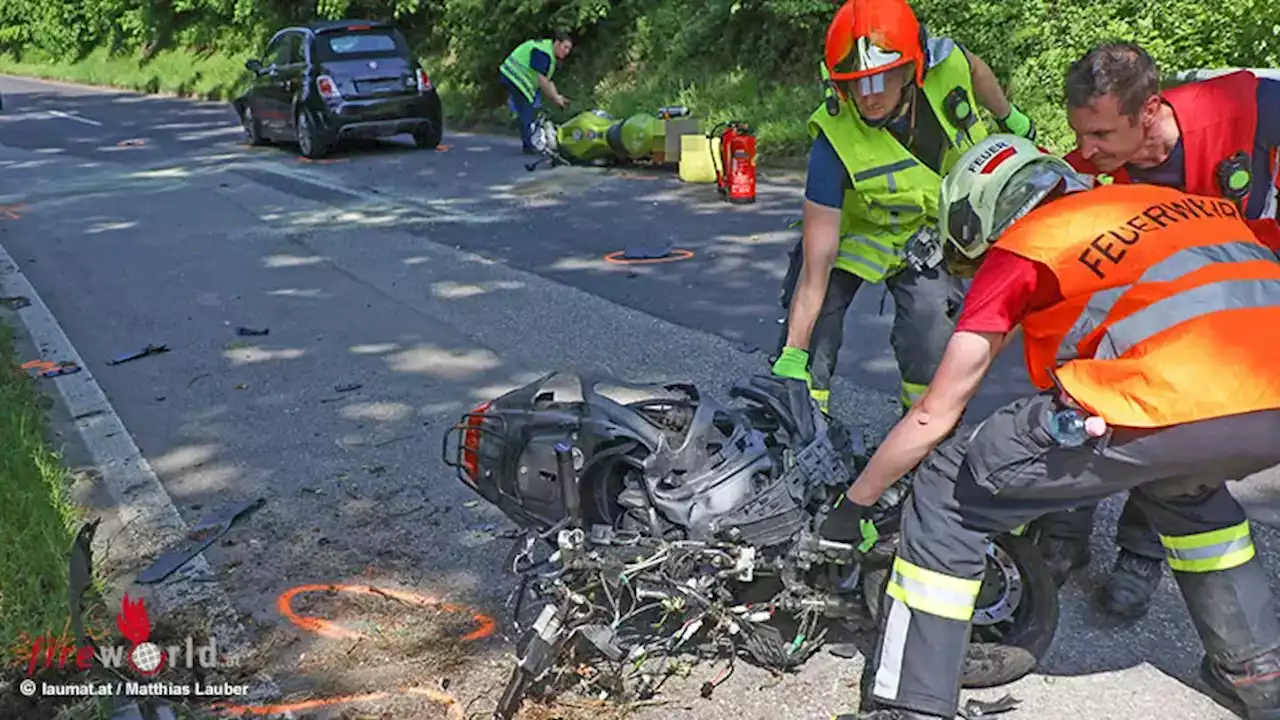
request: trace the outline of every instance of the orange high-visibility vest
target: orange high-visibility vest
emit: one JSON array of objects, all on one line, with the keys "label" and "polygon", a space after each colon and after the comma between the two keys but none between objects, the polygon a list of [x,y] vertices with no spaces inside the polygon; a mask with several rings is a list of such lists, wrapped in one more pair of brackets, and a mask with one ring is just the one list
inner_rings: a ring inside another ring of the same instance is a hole
[{"label": "orange high-visibility vest", "polygon": [[1047,309],[1032,312],[1023,322],[1025,359],[1032,382],[1043,390],[1053,386],[1053,376],[1078,404],[1116,426],[1161,427],[1227,415],[1280,408],[1280,260],[1253,236],[1233,202],[1152,185],[1109,185],[1065,196],[1031,212],[998,239],[997,247],[1047,266],[1057,279],[1063,299]]}]

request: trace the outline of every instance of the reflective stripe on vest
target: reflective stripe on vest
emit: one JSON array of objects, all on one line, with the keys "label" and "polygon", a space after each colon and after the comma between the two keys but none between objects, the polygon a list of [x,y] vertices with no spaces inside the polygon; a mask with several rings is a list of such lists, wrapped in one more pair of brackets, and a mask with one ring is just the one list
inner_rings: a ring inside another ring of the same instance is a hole
[{"label": "reflective stripe on vest", "polygon": [[[841,246],[835,267],[876,283],[906,266],[903,247],[912,234],[924,223],[936,223],[941,176],[921,162],[886,129],[869,128],[861,119],[851,99],[841,99],[839,115],[831,116],[823,104],[809,117],[808,128],[811,138],[823,133],[834,147],[855,187],[844,194],[841,221]],[[932,42],[939,50],[924,83],[923,95],[928,104],[916,111],[932,110],[946,137],[953,139],[942,161],[944,174],[970,145],[986,137],[987,129],[980,123],[971,127],[967,135],[952,124],[944,109],[944,98],[959,86],[974,98],[970,66],[963,52],[948,43]]]},{"label": "reflective stripe on vest", "polygon": [[1112,324],[1093,357],[1104,360],[1122,357],[1154,336],[1190,320],[1214,313],[1237,309],[1280,308],[1280,278],[1263,280],[1236,280],[1202,285],[1156,302],[1129,316]]},{"label": "reflective stripe on vest", "polygon": [[1235,205],[1221,198],[1198,197],[1160,186],[1120,184],[1068,195],[1031,212],[997,240],[997,247],[1042,264],[1055,275],[1062,300],[1029,313],[1023,323],[1026,366],[1033,383],[1044,390],[1054,386],[1053,374],[1072,399],[1117,427],[1161,427],[1239,413],[1280,408],[1280,374],[1274,370],[1278,344],[1271,329],[1280,327],[1280,260],[1253,236]]},{"label": "reflective stripe on vest", "polygon": [[1093,332],[1110,313],[1119,299],[1138,284],[1174,281],[1215,262],[1243,262],[1272,259],[1269,249],[1252,242],[1227,242],[1219,245],[1198,246],[1182,249],[1150,267],[1134,283],[1095,292],[1060,344],[1056,356],[1059,363],[1075,359],[1078,355],[1076,344]]},{"label": "reflective stripe on vest", "polygon": [[1255,557],[1256,550],[1250,534],[1250,524],[1246,521],[1237,525],[1218,530],[1186,536],[1159,536],[1165,548],[1170,568],[1176,572],[1191,573],[1204,573],[1226,570],[1242,565]]},{"label": "reflective stripe on vest", "polygon": [[541,40],[527,40],[515,48],[505,59],[499,68],[502,75],[512,82],[531,104],[539,88],[538,73],[531,66],[532,51],[536,49],[546,53],[551,60],[546,77],[550,79],[555,71],[557,63],[552,40],[547,39]]}]

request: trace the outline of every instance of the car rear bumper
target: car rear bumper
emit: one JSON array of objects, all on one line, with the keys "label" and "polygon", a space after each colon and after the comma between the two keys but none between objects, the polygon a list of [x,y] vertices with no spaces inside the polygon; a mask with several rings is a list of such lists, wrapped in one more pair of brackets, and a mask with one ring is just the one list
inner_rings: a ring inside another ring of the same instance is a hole
[{"label": "car rear bumper", "polygon": [[327,105],[323,117],[323,124],[330,133],[340,137],[379,137],[412,132],[424,124],[439,126],[441,122],[441,108],[438,96],[435,92],[430,92],[396,97],[361,100],[344,100]]}]

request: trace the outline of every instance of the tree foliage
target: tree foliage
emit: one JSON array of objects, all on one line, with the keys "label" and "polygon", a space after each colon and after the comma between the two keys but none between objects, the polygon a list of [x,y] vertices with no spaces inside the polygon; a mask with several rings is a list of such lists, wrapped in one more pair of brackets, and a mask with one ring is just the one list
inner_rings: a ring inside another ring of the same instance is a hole
[{"label": "tree foliage", "polygon": [[[483,117],[487,109],[501,110],[503,99],[495,70],[507,52],[522,40],[561,29],[574,33],[579,44],[556,81],[581,111],[585,102],[613,103],[607,108],[618,114],[669,102],[687,102],[706,118],[732,111],[759,125],[776,124],[779,143],[804,144],[804,119],[820,100],[817,71],[826,24],[839,4],[828,0],[7,0],[0,4],[0,53],[67,60],[103,46],[120,55],[180,47],[207,52],[245,52],[259,47],[279,25],[315,19],[366,18],[395,20],[424,58],[431,58],[431,72],[467,116]],[[1229,66],[1280,67],[1280,17],[1274,13],[1276,0],[1239,0],[1233,4],[1184,0],[914,0],[917,11],[932,33],[951,36],[985,59],[1005,83],[1013,100],[1039,120],[1051,143],[1060,145],[1068,136],[1061,110],[1061,79],[1069,63],[1098,41],[1122,39],[1142,42],[1165,70]]]}]

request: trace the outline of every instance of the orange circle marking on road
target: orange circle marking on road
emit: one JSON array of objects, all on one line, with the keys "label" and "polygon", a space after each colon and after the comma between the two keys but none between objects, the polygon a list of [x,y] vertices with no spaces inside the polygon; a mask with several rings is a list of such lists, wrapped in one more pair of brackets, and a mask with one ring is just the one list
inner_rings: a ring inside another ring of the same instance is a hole
[{"label": "orange circle marking on road", "polygon": [[603,256],[605,261],[614,264],[628,265],[629,264],[648,264],[674,262],[689,259],[695,257],[695,253],[691,250],[677,249],[673,249],[669,255],[658,258],[644,258],[630,259],[623,257],[626,251],[622,250],[616,251]]},{"label": "orange circle marking on road", "polygon": [[472,608],[441,601],[433,597],[408,591],[377,588],[367,585],[311,584],[289,588],[277,598],[277,608],[279,612],[297,626],[326,637],[337,638],[358,638],[367,636],[360,632],[347,629],[318,617],[298,615],[292,608],[293,598],[300,594],[312,592],[340,592],[363,595],[389,597],[402,602],[427,607],[435,606],[449,613],[470,613],[478,629],[460,638],[466,642],[485,638],[493,634],[496,628],[496,623],[493,618]]}]

